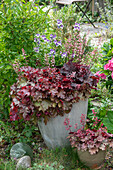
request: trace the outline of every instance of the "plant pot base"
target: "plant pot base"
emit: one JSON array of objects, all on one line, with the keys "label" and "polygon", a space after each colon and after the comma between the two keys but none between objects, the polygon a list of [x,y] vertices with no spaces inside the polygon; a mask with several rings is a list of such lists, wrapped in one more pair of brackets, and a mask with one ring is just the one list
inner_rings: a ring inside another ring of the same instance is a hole
[{"label": "plant pot base", "polygon": [[101,164],[102,164],[105,159],[106,151],[102,151],[101,149],[98,153],[92,155],[88,152],[90,151],[83,151],[77,150],[77,153],[81,162],[85,165],[91,168],[92,169],[98,169]]}]

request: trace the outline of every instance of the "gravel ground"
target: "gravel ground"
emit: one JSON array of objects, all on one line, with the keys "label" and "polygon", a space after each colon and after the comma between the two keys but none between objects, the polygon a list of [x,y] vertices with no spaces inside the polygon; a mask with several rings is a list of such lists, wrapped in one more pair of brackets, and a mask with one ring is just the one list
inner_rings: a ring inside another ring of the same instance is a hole
[{"label": "gravel ground", "polygon": [[88,33],[88,38],[91,38],[91,45],[99,48],[103,45],[103,43],[108,41],[110,40],[106,37],[106,33],[107,29],[105,24],[103,23],[94,23],[94,24],[96,28],[95,28],[90,24],[82,24],[81,27],[81,34]]}]

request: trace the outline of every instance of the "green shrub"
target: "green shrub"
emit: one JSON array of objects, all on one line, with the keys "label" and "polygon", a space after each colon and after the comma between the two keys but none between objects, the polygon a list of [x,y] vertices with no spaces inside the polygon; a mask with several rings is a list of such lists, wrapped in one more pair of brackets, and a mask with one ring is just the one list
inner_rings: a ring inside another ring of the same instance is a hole
[{"label": "green shrub", "polygon": [[[2,114],[1,113],[0,117],[4,117],[3,116],[7,117],[9,108],[10,101],[9,96],[10,86],[15,82],[16,78],[16,74],[12,66],[12,65],[16,59],[21,65],[23,61],[25,63],[27,61],[27,64],[34,67],[36,66],[36,62],[37,58],[36,58],[34,50],[33,51],[34,45],[34,37],[37,32],[38,31],[42,32],[41,31],[45,30],[45,26],[47,29],[49,25],[48,23],[48,19],[49,19],[47,15],[49,11],[45,12],[43,11],[43,7],[38,6],[38,10],[31,1],[26,3],[24,0],[11,0],[13,1],[7,0],[5,0],[0,2],[0,40],[1,44],[0,49],[0,80],[1,78],[0,85],[0,111]],[[22,54],[22,47],[25,51],[27,60],[24,61],[24,57],[25,56],[20,55]]]},{"label": "green shrub", "polygon": [[7,111],[8,113],[8,109],[10,102],[10,98],[7,96],[9,96],[10,86],[11,85],[15,82],[16,78],[16,73],[14,71],[12,66],[10,62],[10,56],[6,55],[2,52],[0,52],[0,114],[1,112],[0,117],[1,118],[5,117],[6,119],[8,118]]},{"label": "green shrub", "polygon": [[9,51],[6,52],[10,53],[15,52],[19,54],[20,54],[23,47],[27,54],[28,52],[30,56],[32,53],[33,55],[33,47],[34,35],[36,34],[37,30],[43,31],[46,25],[45,24],[45,20],[48,11],[46,12],[42,11],[43,7],[38,6],[38,9],[34,6],[32,2],[23,3],[25,2],[24,0],[18,1],[20,0],[15,1],[15,0],[10,1],[6,0],[5,2],[1,4],[0,9],[0,16],[1,30],[2,32],[1,37],[1,41],[4,42],[5,46],[5,49]]}]

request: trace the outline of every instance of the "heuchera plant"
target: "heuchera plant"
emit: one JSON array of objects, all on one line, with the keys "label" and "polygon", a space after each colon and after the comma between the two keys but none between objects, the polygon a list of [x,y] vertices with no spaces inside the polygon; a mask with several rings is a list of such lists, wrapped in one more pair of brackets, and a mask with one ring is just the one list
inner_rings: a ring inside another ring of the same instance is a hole
[{"label": "heuchera plant", "polygon": [[60,68],[46,68],[40,69],[38,68],[36,69],[29,66],[24,66],[20,68],[19,69],[18,73],[20,73],[18,80],[15,84],[12,85],[10,93],[10,96],[12,100],[10,111],[10,119],[15,121],[16,120],[23,118],[28,121],[32,116],[37,116],[37,118],[39,118],[43,117],[44,119],[45,124],[46,124],[49,118],[52,117],[59,115],[63,116],[65,112],[66,113],[69,113],[72,107],[72,103],[77,102],[80,100],[85,100],[88,96],[90,93],[91,89],[96,87],[97,81],[97,76],[93,75],[90,71],[90,70],[89,66],[82,65],[78,63],[73,63],[72,60]]},{"label": "heuchera plant", "polygon": [[94,117],[93,120],[87,119],[86,121],[85,118],[86,116],[83,114],[82,114],[80,123],[81,123],[82,126],[79,130],[77,124],[75,124],[75,129],[77,129],[73,132],[71,131],[71,127],[70,122],[68,118],[65,119],[64,124],[66,126],[66,130],[70,131],[69,132],[69,136],[66,138],[69,138],[72,148],[77,148],[77,149],[82,151],[86,151],[88,150],[91,155],[95,154],[101,150],[106,150],[107,146],[112,147],[113,147],[113,134],[107,133],[107,128],[103,126],[103,124],[100,119],[96,116],[97,113],[93,110]]}]

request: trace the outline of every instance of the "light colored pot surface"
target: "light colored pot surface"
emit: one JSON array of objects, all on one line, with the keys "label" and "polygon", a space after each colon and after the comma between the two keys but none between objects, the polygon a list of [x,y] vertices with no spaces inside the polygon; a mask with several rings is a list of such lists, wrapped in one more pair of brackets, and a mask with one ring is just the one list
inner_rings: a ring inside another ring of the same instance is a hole
[{"label": "light colored pot surface", "polygon": [[87,116],[88,100],[88,99],[84,101],[80,101],[78,102],[73,104],[71,112],[67,114],[64,114],[64,116],[58,116],[54,118],[50,118],[50,119],[47,123],[47,125],[44,124],[43,120],[42,118],[39,122],[38,120],[38,125],[42,136],[48,148],[53,148],[53,149],[57,147],[65,147],[66,145],[70,145],[69,140],[68,138],[67,140],[68,133],[65,128],[64,123],[64,121],[66,117],[69,118],[71,126],[72,125],[73,125],[71,129],[73,131],[75,131],[74,125],[77,123],[79,124],[78,128],[80,128],[80,118],[82,114],[86,114]]},{"label": "light colored pot surface", "polygon": [[77,150],[78,155],[81,162],[85,164],[87,166],[93,169],[101,165],[105,159],[106,151],[98,150],[100,151],[95,154],[92,155],[88,152],[90,151],[85,151]]}]

